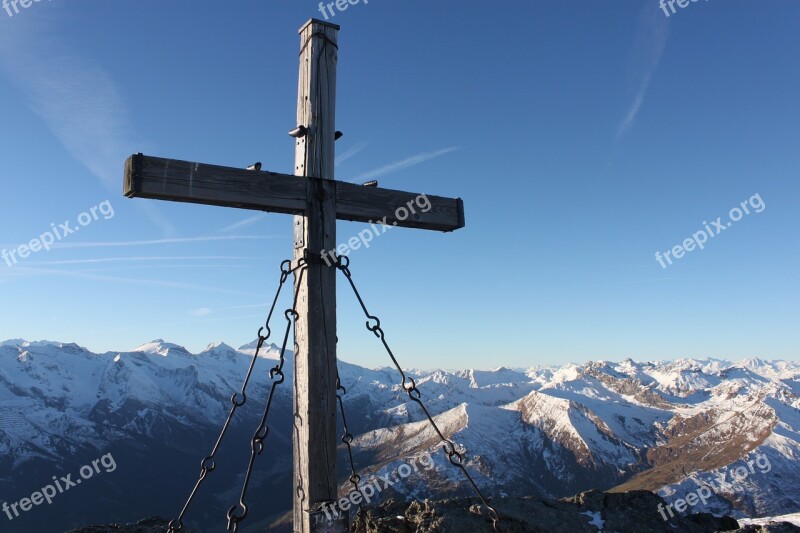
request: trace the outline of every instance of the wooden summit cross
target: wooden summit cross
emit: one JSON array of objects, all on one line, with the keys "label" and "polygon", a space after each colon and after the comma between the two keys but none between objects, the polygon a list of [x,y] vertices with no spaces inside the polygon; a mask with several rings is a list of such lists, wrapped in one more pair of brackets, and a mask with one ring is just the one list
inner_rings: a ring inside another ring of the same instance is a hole
[{"label": "wooden summit cross", "polygon": [[294,265],[302,258],[307,263],[305,275],[295,275],[295,287],[298,297],[295,331],[296,344],[295,371],[296,393],[293,450],[296,458],[294,476],[302,487],[302,495],[294,491],[294,531],[304,533],[312,532],[310,517],[324,503],[337,500],[336,321],[336,268],[326,265],[320,256],[324,252],[336,250],[336,220],[340,219],[451,232],[464,226],[463,205],[461,199],[427,196],[432,207],[426,212],[409,213],[409,207],[420,194],[357,185],[334,180],[335,105],[338,25],[312,19],[300,29],[301,43],[297,113],[298,128],[289,133],[296,138],[294,175],[218,166],[152,157],[139,154],[130,157],[125,164],[124,194],[128,197],[175,201],[294,214]]}]

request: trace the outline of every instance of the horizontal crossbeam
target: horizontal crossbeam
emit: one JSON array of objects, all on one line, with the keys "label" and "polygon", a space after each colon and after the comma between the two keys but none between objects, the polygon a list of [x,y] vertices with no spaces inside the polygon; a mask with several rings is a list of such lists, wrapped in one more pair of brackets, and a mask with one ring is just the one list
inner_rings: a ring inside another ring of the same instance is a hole
[{"label": "horizontal crossbeam", "polygon": [[[314,190],[311,182],[316,179],[263,171],[257,171],[161,158],[137,154],[130,157],[125,163],[124,194],[130,198],[145,198],[212,205],[300,215],[306,211],[308,193]],[[374,223],[447,232],[464,227],[463,200],[373,187],[366,187],[336,180],[336,219]]]}]

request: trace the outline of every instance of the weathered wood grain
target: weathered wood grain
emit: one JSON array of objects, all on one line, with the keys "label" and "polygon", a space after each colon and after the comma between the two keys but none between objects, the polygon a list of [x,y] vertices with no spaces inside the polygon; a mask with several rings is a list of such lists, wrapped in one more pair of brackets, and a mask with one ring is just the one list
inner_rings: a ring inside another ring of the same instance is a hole
[{"label": "weathered wood grain", "polygon": [[[145,198],[212,205],[293,214],[305,213],[307,205],[307,181],[321,178],[302,179],[303,175],[291,175],[198,163],[136,154],[125,161],[124,194],[132,198]],[[348,182],[337,181],[331,194],[335,194],[337,219],[440,231],[451,231],[464,227],[463,203],[460,199],[356,185]],[[308,163],[304,159],[297,164],[297,172],[305,172]],[[315,167],[314,172],[330,175],[332,168]],[[297,147],[305,147],[307,142],[305,138],[298,140]]]},{"label": "weathered wood grain", "polygon": [[[295,392],[293,437],[295,489],[293,507],[294,532],[312,533],[311,513],[321,505],[337,500],[337,425],[336,380],[337,372],[336,269],[322,264],[318,259],[320,251],[333,249],[336,245],[336,187],[333,177],[334,166],[335,100],[338,26],[313,20],[300,29],[301,45],[297,108],[297,124],[308,127],[308,134],[296,141],[294,179],[308,186],[307,207],[304,214],[294,216],[295,249],[294,254],[295,265],[300,259],[313,258],[318,260],[308,262],[304,273],[295,272],[295,289],[298,295],[297,309],[298,317],[295,322]],[[318,179],[309,179],[304,176],[313,176]]]},{"label": "weathered wood grain", "polygon": [[464,227],[464,218],[463,203],[461,199],[407,192],[381,188],[369,187],[338,181],[336,190],[337,200],[337,218],[352,221],[383,223],[394,226],[443,231],[453,231]]},{"label": "weathered wood grain", "polygon": [[249,209],[292,214],[304,212],[306,208],[306,183],[294,176],[270,172],[256,171],[147,156],[138,153],[128,159],[125,166],[124,195],[130,198],[145,198]]}]

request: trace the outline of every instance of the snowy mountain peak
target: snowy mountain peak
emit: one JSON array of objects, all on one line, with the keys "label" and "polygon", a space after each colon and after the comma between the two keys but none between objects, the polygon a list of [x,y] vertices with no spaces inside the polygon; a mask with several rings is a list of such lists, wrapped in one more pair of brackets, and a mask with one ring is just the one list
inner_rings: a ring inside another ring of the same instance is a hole
[{"label": "snowy mountain peak", "polygon": [[218,359],[235,360],[243,354],[223,342],[210,343],[205,350],[198,355],[202,357],[206,356]]},{"label": "snowy mountain peak", "polygon": [[[442,433],[469,452],[465,458],[479,482],[500,492],[568,496],[593,487],[662,491],[673,499],[695,491],[699,480],[723,479],[726,473],[745,464],[754,453],[769,456],[771,473],[751,473],[745,493],[722,493],[703,510],[751,515],[790,512],[800,507],[800,396],[800,363],[751,359],[734,363],[712,359],[645,362],[627,361],[606,361],[518,371],[503,367],[492,370],[408,370]],[[227,415],[231,396],[238,391],[259,340],[235,349],[222,342],[211,343],[203,352],[193,356],[184,347],[157,339],[126,352],[91,353],[74,344],[16,339],[0,343],[0,486],[7,486],[10,468],[42,469],[42,464],[88,446],[91,456],[126,442],[153,455],[181,448],[181,442],[214,438]],[[357,436],[356,463],[392,469],[400,458],[441,451],[441,440],[415,402],[409,399],[394,368],[367,369],[340,360],[338,365],[351,432]],[[264,343],[247,394],[257,402],[267,397],[271,382],[268,372],[279,355],[279,346]],[[275,431],[291,435],[293,364],[285,364],[286,383],[276,390]],[[433,487],[460,486],[461,480],[436,464]],[[276,456],[289,457],[292,439],[275,439]],[[232,427],[247,439],[253,430],[248,423]],[[285,461],[287,478],[291,478],[291,461]]]},{"label": "snowy mountain peak", "polygon": [[[259,353],[259,357],[262,357],[270,359],[278,359],[280,352],[280,347],[273,343],[265,342]],[[253,356],[260,340],[256,339],[240,347],[238,351],[249,356]],[[290,352],[287,347],[287,351],[285,357],[290,358],[292,354]]]},{"label": "snowy mountain peak", "polygon": [[135,352],[139,352],[164,356],[180,354],[181,355],[191,355],[185,347],[175,344],[166,342],[162,339],[157,339],[147,343],[143,344],[130,351]]},{"label": "snowy mountain peak", "polygon": [[224,351],[231,350],[235,351],[232,347],[221,341],[209,343],[203,353],[218,350]]},{"label": "snowy mountain peak", "polygon": [[71,353],[84,352],[88,352],[86,349],[75,343],[66,343],[55,341],[41,340],[43,341],[29,341],[22,339],[12,339],[0,342],[0,346],[4,346],[15,347],[24,349],[33,348],[44,348],[51,347],[64,350]]},{"label": "snowy mountain peak", "polygon": [[0,346],[8,346],[17,347],[27,342],[23,339],[11,339],[4,341],[0,342]]},{"label": "snowy mountain peak", "polygon": [[524,374],[505,367],[499,367],[490,371],[470,370],[461,374],[470,381],[470,387],[475,388],[513,386],[520,383],[526,383],[530,381],[529,377]]}]

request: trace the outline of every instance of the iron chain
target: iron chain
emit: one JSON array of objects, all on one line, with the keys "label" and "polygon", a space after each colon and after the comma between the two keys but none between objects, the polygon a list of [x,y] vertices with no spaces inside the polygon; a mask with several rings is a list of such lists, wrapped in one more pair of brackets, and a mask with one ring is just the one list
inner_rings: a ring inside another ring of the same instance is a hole
[{"label": "iron chain", "polygon": [[258,341],[256,349],[247,371],[240,393],[234,393],[231,398],[231,407],[226,420],[223,425],[220,433],[210,453],[201,462],[201,471],[199,477],[189,495],[178,517],[169,523],[168,533],[177,533],[184,529],[183,519],[197,494],[201,485],[209,474],[216,469],[215,458],[237,410],[245,404],[247,400],[246,391],[258,358],[259,353],[271,333],[269,325],[282,289],[288,277],[295,269],[291,268],[291,261],[287,260],[282,262],[279,284],[264,326],[258,329]]},{"label": "iron chain", "polygon": [[257,456],[262,454],[264,450],[264,442],[270,432],[267,422],[275,391],[279,385],[283,383],[285,378],[283,371],[285,360],[285,354],[288,341],[293,325],[299,316],[296,310],[299,292],[302,282],[302,277],[305,272],[305,261],[300,259],[295,267],[290,272],[300,268],[299,276],[291,307],[285,311],[285,317],[287,322],[278,362],[276,366],[270,370],[270,378],[273,382],[260,422],[251,440],[251,453],[240,495],[239,502],[230,508],[227,514],[228,523],[227,530],[233,533],[238,532],[238,525],[248,516],[248,506],[245,502],[255,462]]},{"label": "iron chain", "polygon": [[[343,432],[341,440],[347,448],[351,473],[349,480],[353,485],[355,492],[361,492],[359,484],[361,476],[357,474],[355,469],[352,451],[352,444],[354,440],[353,434],[349,431],[344,407],[343,398],[347,391],[341,384],[340,378],[337,370],[336,386],[337,392],[337,398],[340,408],[343,426]],[[361,511],[361,506],[359,503],[359,514]]]},{"label": "iron chain", "polygon": [[380,339],[393,363],[402,377],[401,385],[408,395],[410,399],[419,405],[431,425],[443,443],[443,449],[451,464],[461,470],[482,503],[487,509],[495,531],[499,531],[499,516],[494,508],[488,504],[474,480],[465,467],[463,454],[458,451],[454,443],[443,434],[421,399],[421,394],[413,378],[404,372],[388,344],[379,317],[370,314],[353,280],[349,265],[349,257],[337,256],[336,268],[342,272],[348,281],[367,319],[365,327]]}]

